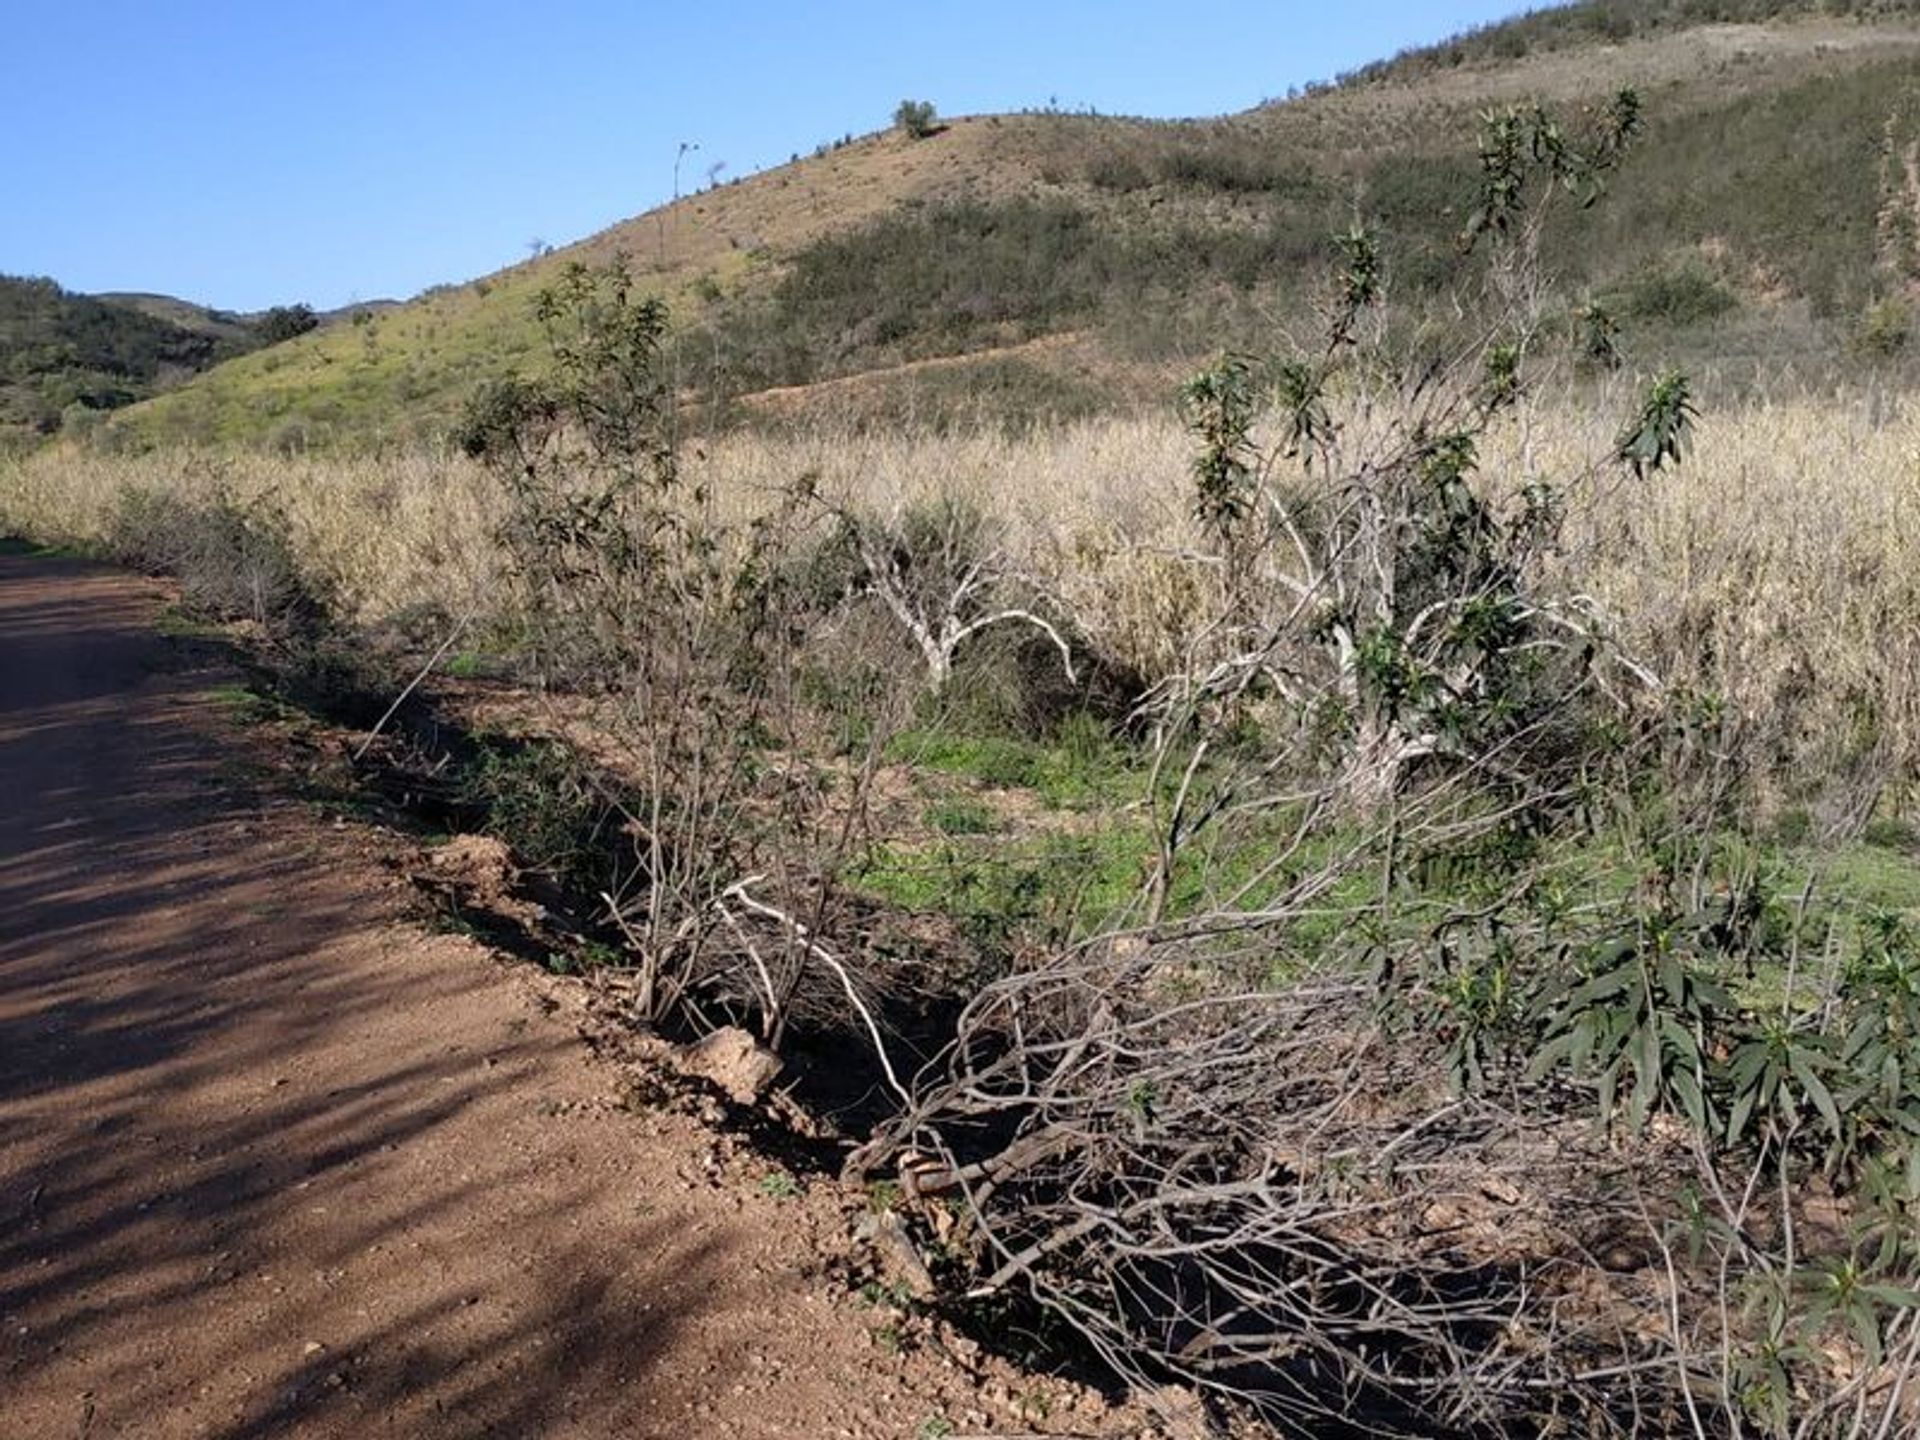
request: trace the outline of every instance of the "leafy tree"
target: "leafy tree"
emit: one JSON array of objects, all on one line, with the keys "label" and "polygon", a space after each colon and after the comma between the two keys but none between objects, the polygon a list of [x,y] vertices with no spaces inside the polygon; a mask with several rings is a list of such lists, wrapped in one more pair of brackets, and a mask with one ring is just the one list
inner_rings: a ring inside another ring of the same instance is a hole
[{"label": "leafy tree", "polygon": [[315,329],[320,322],[310,306],[302,303],[288,306],[275,306],[266,311],[256,323],[255,329],[264,344],[272,345],[296,338]]},{"label": "leafy tree", "polygon": [[917,140],[927,138],[936,132],[936,111],[933,103],[921,100],[903,99],[894,112],[894,123],[912,139]]}]

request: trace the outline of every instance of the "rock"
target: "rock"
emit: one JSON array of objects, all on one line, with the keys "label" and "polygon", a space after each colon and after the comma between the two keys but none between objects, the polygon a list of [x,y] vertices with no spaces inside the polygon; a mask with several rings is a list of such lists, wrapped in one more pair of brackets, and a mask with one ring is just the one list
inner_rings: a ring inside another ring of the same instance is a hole
[{"label": "rock", "polygon": [[504,889],[510,885],[517,872],[509,847],[497,838],[472,834],[459,834],[431,851],[428,858],[434,869],[457,875],[471,883],[480,884],[490,881],[493,886]]},{"label": "rock", "polygon": [[711,1081],[739,1104],[753,1104],[762,1097],[784,1067],[781,1059],[761,1045],[744,1030],[731,1026],[718,1029],[694,1043],[681,1048],[677,1057],[678,1064],[685,1072]]},{"label": "rock", "polygon": [[863,1218],[855,1232],[856,1238],[870,1245],[884,1273],[891,1279],[904,1285],[909,1293],[921,1300],[932,1299],[937,1293],[937,1285],[900,1219],[891,1212],[879,1212]]}]

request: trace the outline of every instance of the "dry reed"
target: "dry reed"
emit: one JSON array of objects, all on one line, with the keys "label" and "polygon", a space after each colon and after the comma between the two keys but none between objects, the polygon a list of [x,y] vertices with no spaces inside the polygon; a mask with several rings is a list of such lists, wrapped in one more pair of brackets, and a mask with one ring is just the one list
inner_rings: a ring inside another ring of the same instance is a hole
[{"label": "dry reed", "polygon": [[[1703,419],[1692,455],[1680,470],[1607,488],[1605,503],[1573,517],[1570,577],[1610,611],[1627,646],[1671,685],[1722,696],[1744,716],[1774,775],[1892,782],[1896,800],[1920,769],[1920,409],[1861,394],[1841,400],[1758,403]],[[733,505],[807,474],[839,501],[891,509],[940,494],[964,497],[1004,519],[1021,562],[1058,597],[1093,641],[1151,677],[1176,662],[1210,579],[1189,557],[1197,542],[1188,495],[1189,437],[1171,417],[1094,420],[1034,434],[729,436],[701,444],[687,471]],[[491,593],[498,579],[494,498],[484,473],[459,457],[420,453],[374,459],[170,453],[118,458],[64,447],[0,465],[0,529],[65,544],[100,539],[122,490],[145,486],[203,498],[221,489],[244,501],[266,499],[286,512],[301,559],[334,585],[357,620],[374,623],[423,606],[462,612]],[[1571,475],[1606,453],[1615,431],[1613,409],[1565,402],[1549,405],[1501,435],[1488,475]]]}]

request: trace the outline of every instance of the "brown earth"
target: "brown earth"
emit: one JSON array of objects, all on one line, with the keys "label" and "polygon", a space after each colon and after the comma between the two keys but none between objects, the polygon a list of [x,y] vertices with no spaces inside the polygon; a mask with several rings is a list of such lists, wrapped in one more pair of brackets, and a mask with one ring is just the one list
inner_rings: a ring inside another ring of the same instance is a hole
[{"label": "brown earth", "polygon": [[970,1433],[1122,1433],[1129,1424],[1076,1385],[1022,1376],[934,1326],[854,1291],[853,1197],[821,1181],[793,1186],[695,1117],[631,1103],[618,1070],[590,1056],[555,996],[466,939],[423,930],[391,836],[319,815],[269,776],[273,741],[236,723],[228,669],[152,630],[161,593],[149,583],[76,563],[0,555],[0,1437],[446,1437],[914,1436]]}]

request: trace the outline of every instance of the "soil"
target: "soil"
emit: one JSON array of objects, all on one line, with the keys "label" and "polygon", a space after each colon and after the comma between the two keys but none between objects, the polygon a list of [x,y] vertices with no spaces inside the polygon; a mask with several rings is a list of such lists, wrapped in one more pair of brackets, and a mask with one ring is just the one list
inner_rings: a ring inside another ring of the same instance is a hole
[{"label": "soil", "polygon": [[75,562],[0,555],[0,1437],[437,1437],[904,1437],[971,1434],[1139,1434],[1141,1421],[1071,1382],[1026,1375],[860,1286],[859,1197],[820,1180],[795,1181],[694,1114],[638,1103],[629,1075],[588,1051],[564,996],[465,937],[424,927],[401,838],[315,810],[286,783],[282,741],[242,720],[226,660],[154,630],[164,593],[152,583]]}]

